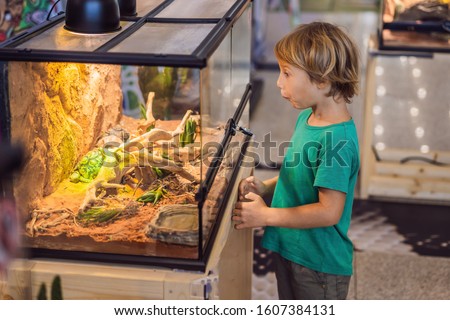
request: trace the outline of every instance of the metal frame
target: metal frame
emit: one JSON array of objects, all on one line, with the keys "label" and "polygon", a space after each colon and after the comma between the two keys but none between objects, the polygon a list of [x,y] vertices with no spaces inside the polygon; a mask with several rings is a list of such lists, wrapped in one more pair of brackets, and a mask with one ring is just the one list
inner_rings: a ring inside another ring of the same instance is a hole
[{"label": "metal frame", "polygon": [[[203,68],[207,66],[207,60],[211,56],[228,33],[234,23],[242,14],[250,3],[250,0],[238,0],[221,19],[178,19],[156,18],[155,16],[174,0],[166,0],[141,18],[131,19],[125,17],[121,21],[135,22],[131,26],[97,49],[91,52],[69,51],[61,51],[34,49],[16,49],[17,46],[51,28],[62,21],[66,17],[63,14],[55,17],[49,21],[34,27],[8,40],[0,45],[0,60],[9,61],[57,62],[69,62],[115,64],[128,65],[162,66],[180,67]],[[120,53],[106,52],[138,30],[144,25],[151,22],[166,23],[179,23],[190,24],[195,23],[216,24],[208,35],[190,55]]]},{"label": "metal frame", "polygon": [[[203,244],[202,219],[202,209],[220,167],[224,155],[228,149],[232,138],[236,133],[239,128],[236,125],[239,121],[243,112],[251,97],[252,93],[250,84],[248,84],[238,107],[235,112],[233,118],[230,118],[227,124],[224,137],[209,167],[205,178],[202,182],[196,195],[196,199],[199,203],[199,257],[209,256],[213,243],[210,239],[215,239],[219,227],[219,223],[215,223],[212,229],[204,250],[202,244]],[[224,195],[225,200],[230,196],[231,188],[234,184],[238,170],[248,147],[248,142],[252,135],[245,132],[246,138],[243,144],[240,155],[227,188]],[[222,201],[216,221],[221,221],[225,210],[226,202],[227,201]]]},{"label": "metal frame", "polygon": [[2,115],[0,118],[0,142],[6,143],[10,142],[10,120],[9,99],[9,88],[7,79],[8,71],[8,66],[6,62],[0,60],[0,115]]}]

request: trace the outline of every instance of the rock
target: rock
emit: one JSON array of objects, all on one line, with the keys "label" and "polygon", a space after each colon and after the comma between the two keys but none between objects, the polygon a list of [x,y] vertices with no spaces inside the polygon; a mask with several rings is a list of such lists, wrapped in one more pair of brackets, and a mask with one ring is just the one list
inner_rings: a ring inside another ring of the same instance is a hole
[{"label": "rock", "polygon": [[92,148],[101,134],[119,122],[122,115],[122,97],[120,83],[120,66],[93,64],[18,62],[10,62],[8,66],[10,111],[11,117],[11,143],[20,143],[25,148],[26,160],[22,173],[15,179],[14,194],[20,199],[17,205],[20,215],[26,217],[31,211],[35,203],[55,191],[61,181],[68,177],[78,160]]}]

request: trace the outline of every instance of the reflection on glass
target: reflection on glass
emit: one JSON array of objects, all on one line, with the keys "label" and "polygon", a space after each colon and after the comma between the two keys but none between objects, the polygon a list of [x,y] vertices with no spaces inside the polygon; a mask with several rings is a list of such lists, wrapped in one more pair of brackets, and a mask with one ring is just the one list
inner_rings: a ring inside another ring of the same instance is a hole
[{"label": "reflection on glass", "polygon": [[54,27],[47,30],[25,42],[17,46],[18,49],[29,49],[52,50],[75,51],[82,51],[89,52],[93,51],[113,38],[125,30],[130,26],[130,22],[121,21],[121,28],[118,32],[114,32],[105,34],[98,34],[92,35],[75,33],[67,30],[64,27],[64,21]]}]

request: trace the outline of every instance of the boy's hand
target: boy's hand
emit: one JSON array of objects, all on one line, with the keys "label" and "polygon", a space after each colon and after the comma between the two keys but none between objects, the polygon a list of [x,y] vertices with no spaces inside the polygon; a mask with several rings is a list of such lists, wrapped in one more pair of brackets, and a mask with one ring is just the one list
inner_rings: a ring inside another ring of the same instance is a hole
[{"label": "boy's hand", "polygon": [[251,192],[257,195],[262,196],[263,196],[266,190],[266,188],[265,183],[253,176],[251,176],[244,179],[242,180],[239,185],[239,200],[244,200],[246,195]]},{"label": "boy's hand", "polygon": [[232,220],[236,223],[234,228],[238,229],[258,227],[266,226],[266,212],[268,208],[265,203],[263,199],[258,195],[252,192],[250,192],[244,196],[246,201],[239,201],[237,202],[233,211]]}]

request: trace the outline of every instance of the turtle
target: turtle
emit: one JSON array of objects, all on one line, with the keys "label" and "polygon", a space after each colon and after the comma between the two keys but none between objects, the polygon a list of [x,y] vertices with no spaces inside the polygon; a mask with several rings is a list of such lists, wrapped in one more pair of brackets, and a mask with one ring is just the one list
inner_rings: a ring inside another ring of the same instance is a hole
[{"label": "turtle", "polygon": [[84,183],[88,183],[95,179],[99,172],[103,164],[105,157],[104,153],[103,148],[98,148],[88,152],[87,154],[83,156],[76,166],[73,172],[70,176],[70,181],[74,183],[82,182]]}]

